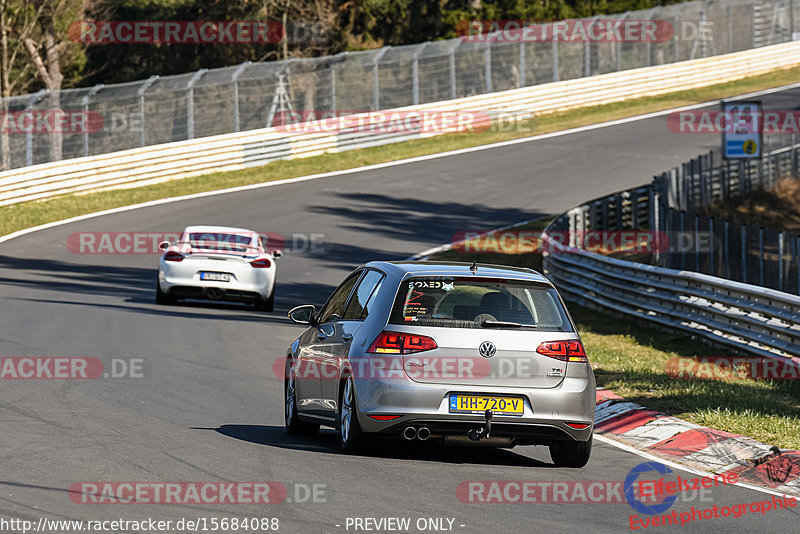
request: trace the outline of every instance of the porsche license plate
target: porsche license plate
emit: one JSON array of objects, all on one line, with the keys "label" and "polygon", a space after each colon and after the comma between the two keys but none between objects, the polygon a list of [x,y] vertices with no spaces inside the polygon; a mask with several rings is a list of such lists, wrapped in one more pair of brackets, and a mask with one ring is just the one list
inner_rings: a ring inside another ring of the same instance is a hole
[{"label": "porsche license plate", "polygon": [[210,272],[200,272],[200,279],[203,280],[212,281],[229,282],[230,280],[230,274],[226,273]]},{"label": "porsche license plate", "polygon": [[491,410],[494,414],[520,416],[524,414],[524,402],[522,398],[514,397],[451,394],[450,399],[449,411],[452,413],[466,413],[483,414],[487,410]]}]

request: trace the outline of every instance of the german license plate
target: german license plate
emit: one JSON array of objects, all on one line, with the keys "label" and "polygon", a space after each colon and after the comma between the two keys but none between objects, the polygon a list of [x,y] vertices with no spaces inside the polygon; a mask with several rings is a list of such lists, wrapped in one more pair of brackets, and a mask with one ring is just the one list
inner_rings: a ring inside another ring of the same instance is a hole
[{"label": "german license plate", "polygon": [[226,273],[210,272],[200,272],[200,280],[214,281],[229,282],[230,280],[230,274]]},{"label": "german license plate", "polygon": [[484,414],[487,410],[491,410],[493,414],[520,416],[524,414],[524,402],[522,398],[514,397],[452,394],[450,397],[449,412],[454,413]]}]

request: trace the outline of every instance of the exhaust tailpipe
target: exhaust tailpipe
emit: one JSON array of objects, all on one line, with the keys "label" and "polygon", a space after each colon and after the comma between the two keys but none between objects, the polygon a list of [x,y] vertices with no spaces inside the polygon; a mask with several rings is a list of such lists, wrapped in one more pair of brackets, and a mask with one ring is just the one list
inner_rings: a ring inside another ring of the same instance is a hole
[{"label": "exhaust tailpipe", "polygon": [[430,437],[431,433],[428,427],[420,427],[417,432],[417,438],[422,441],[426,440]]},{"label": "exhaust tailpipe", "polygon": [[218,300],[222,299],[225,293],[223,289],[211,287],[206,290],[206,295],[209,299],[214,300]]},{"label": "exhaust tailpipe", "polygon": [[410,426],[408,426],[403,430],[402,434],[403,438],[409,441],[414,440],[418,435],[417,431],[414,427]]}]

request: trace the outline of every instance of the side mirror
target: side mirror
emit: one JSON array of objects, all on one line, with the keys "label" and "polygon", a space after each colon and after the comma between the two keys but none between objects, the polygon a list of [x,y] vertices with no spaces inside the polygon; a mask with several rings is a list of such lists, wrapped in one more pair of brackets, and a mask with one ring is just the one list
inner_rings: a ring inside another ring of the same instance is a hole
[{"label": "side mirror", "polygon": [[292,322],[299,324],[314,326],[316,324],[315,315],[315,307],[312,305],[302,305],[292,309],[288,312],[288,316]]},{"label": "side mirror", "polygon": [[163,241],[158,244],[158,248],[161,250],[165,250],[169,248],[170,245],[169,241]]},{"label": "side mirror", "polygon": [[273,255],[273,257],[277,259],[278,258],[282,257],[282,251],[280,250],[275,250],[272,255]]}]

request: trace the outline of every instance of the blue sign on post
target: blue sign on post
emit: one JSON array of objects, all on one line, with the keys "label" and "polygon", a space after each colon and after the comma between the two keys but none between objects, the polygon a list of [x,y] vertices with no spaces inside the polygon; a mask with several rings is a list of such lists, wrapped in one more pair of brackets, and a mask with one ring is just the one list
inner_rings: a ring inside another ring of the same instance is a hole
[{"label": "blue sign on post", "polygon": [[736,101],[726,102],[722,101],[722,109],[725,125],[722,131],[722,147],[725,159],[757,159],[762,157],[762,114],[761,101]]}]

